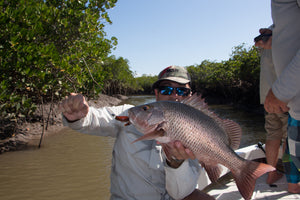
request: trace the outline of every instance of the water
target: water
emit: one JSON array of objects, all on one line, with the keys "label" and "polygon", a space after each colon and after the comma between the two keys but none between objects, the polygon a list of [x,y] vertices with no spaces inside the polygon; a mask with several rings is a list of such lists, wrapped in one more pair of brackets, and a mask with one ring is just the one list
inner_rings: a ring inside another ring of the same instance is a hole
[{"label": "water", "polygon": [[73,199],[109,199],[109,187],[110,183],[109,179],[112,147],[114,142],[113,138],[90,136],[77,133],[69,129],[63,129],[58,133],[44,139],[43,144],[41,149],[29,150],[6,153],[0,156],[0,199],[11,200],[27,199],[34,200],[47,200],[60,199],[64,200]]},{"label": "water", "polygon": [[[111,155],[114,142],[114,138],[93,136],[81,134],[67,128],[65,128],[58,132],[51,134],[51,136],[44,138],[41,149],[35,149],[5,153],[0,156],[0,199],[3,200],[69,200],[80,200],[84,199],[93,200],[105,200],[109,198]],[[258,115],[237,110],[229,106],[219,105],[214,105],[210,108],[223,117],[233,119],[241,125],[243,130],[243,134],[241,146],[246,146],[260,141],[264,141],[265,135],[263,127],[263,116]],[[154,96],[135,96],[124,102],[136,105],[155,101]]]},{"label": "water", "polygon": [[124,104],[141,105],[142,104],[150,103],[155,101],[155,96],[149,95],[142,95],[140,96],[132,96],[127,100],[124,101]]}]

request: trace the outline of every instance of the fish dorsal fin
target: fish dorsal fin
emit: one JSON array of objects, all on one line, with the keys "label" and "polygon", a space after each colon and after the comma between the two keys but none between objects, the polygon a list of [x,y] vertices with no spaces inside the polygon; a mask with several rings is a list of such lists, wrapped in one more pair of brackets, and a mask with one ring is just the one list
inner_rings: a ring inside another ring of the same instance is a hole
[{"label": "fish dorsal fin", "polygon": [[204,97],[203,99],[201,95],[199,95],[199,96],[195,94],[191,96],[186,98],[180,102],[187,105],[188,105],[203,112],[208,115],[212,112],[208,110],[208,105],[206,103]]},{"label": "fish dorsal fin", "polygon": [[222,119],[217,115],[208,109],[208,106],[206,102],[205,104],[205,99],[201,97],[201,95],[198,96],[195,94],[191,96],[180,102],[183,103],[201,111],[205,114],[212,118],[224,129],[227,134],[229,139],[229,143],[232,149],[236,150],[239,147],[242,133],[242,130],[240,126],[235,122],[231,120],[227,119]]},{"label": "fish dorsal fin", "polygon": [[195,94],[187,98],[180,102],[192,107],[201,111],[205,114],[214,119],[218,121],[220,118],[214,113],[208,109],[208,107],[207,103],[206,103],[204,98],[200,95],[199,96]]},{"label": "fish dorsal fin", "polygon": [[229,138],[229,142],[232,149],[234,150],[238,149],[240,144],[242,132],[240,125],[233,121],[228,119],[220,119],[222,120],[222,124],[221,126],[223,127]]}]

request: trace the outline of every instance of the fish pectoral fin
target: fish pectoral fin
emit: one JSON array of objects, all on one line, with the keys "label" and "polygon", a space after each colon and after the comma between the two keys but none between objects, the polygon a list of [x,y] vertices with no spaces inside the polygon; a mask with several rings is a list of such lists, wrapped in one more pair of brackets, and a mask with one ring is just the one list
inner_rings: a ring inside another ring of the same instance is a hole
[{"label": "fish pectoral fin", "polygon": [[159,137],[161,137],[165,135],[165,131],[161,128],[157,129],[155,131],[148,133],[133,141],[132,143],[134,143],[138,141],[146,140],[150,140],[155,139]]}]

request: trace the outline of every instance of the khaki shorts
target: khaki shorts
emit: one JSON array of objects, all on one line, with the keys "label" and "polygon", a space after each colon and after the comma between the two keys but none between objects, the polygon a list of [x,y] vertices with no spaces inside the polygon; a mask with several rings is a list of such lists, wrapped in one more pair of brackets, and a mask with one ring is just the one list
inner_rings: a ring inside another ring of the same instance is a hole
[{"label": "khaki shorts", "polygon": [[266,139],[269,140],[282,140],[284,143],[287,136],[288,114],[289,113],[283,113],[279,114],[273,113],[266,113],[265,116],[265,129],[267,133]]}]

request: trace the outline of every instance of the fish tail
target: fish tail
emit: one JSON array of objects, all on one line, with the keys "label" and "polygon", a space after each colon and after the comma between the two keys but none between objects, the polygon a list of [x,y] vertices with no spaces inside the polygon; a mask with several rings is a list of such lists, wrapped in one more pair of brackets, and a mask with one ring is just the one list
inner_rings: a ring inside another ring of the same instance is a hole
[{"label": "fish tail", "polygon": [[243,197],[243,198],[247,200],[251,199],[255,186],[256,179],[268,172],[273,171],[276,169],[270,165],[269,165],[262,163],[251,161],[246,161],[246,162],[240,174],[233,174],[235,180],[239,191]]}]

